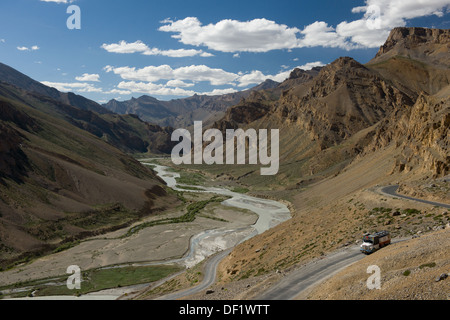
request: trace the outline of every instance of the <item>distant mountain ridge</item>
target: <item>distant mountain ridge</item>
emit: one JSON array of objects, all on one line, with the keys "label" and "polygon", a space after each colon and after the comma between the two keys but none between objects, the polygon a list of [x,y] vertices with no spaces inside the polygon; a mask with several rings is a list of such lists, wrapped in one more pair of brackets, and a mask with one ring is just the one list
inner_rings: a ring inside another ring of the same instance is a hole
[{"label": "distant mountain ridge", "polygon": [[0,63],[0,81],[6,82],[29,92],[33,92],[50,97],[56,100],[76,107],[85,110],[94,111],[100,114],[107,114],[112,112],[110,111],[99,104],[82,96],[71,93],[63,93],[54,88],[45,85],[2,63]]},{"label": "distant mountain ridge", "polygon": [[195,120],[202,121],[209,124],[223,116],[226,110],[230,107],[238,103],[242,99],[248,97],[252,92],[274,88],[280,84],[269,79],[250,89],[238,92],[213,96],[196,94],[188,98],[176,99],[168,101],[162,101],[146,95],[125,101],[120,101],[112,100],[103,105],[106,109],[119,114],[135,114],[145,121],[163,126],[180,127],[188,127],[192,125]]}]

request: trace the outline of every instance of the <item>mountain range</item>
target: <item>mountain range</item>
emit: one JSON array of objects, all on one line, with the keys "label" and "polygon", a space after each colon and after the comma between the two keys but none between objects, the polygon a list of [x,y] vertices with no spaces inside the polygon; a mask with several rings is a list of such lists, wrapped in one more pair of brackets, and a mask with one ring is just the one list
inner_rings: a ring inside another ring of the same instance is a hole
[{"label": "mountain range", "polygon": [[[450,30],[415,28],[395,28],[374,58],[364,65],[350,57],[340,57],[325,67],[306,70],[295,69],[283,83],[268,80],[251,90],[218,96],[196,96],[170,101],[162,101],[146,96],[121,102],[113,100],[103,105],[72,93],[64,93],[44,85],[5,65],[0,63],[0,265],[5,266],[37,254],[48,253],[92,235],[111,231],[177,204],[176,196],[168,193],[163,183],[152,170],[142,166],[134,157],[140,155],[169,155],[174,145],[170,138],[174,127],[190,127],[194,120],[202,120],[207,126],[225,130],[229,128],[280,129],[280,173],[273,178],[260,177],[258,169],[248,166],[226,167],[227,177],[258,190],[295,190],[307,187],[318,181],[341,174],[354,162],[372,158],[381,153],[396,160],[385,174],[416,172],[421,179],[445,177],[449,173],[450,79],[449,60]],[[218,178],[223,177],[224,167],[215,168]]]},{"label": "mountain range", "polygon": [[[374,59],[363,65],[349,57],[341,57],[323,68],[310,78],[306,77],[293,84],[291,79],[297,77],[296,72],[277,88],[285,87],[279,98],[268,98],[275,89],[260,91],[228,109],[224,117],[212,125],[221,130],[229,128],[280,128],[280,173],[271,182],[292,188],[301,181],[312,181],[337,173],[357,157],[375,152],[382,146],[393,144],[402,150],[403,156],[398,156],[398,164],[407,163],[408,170],[425,167],[431,177],[441,177],[448,174],[449,160],[448,148],[449,100],[450,75],[448,50],[450,46],[449,30],[414,28],[395,28]],[[253,184],[256,172],[249,169],[245,172],[239,171],[242,183]]]},{"label": "mountain range", "polygon": [[112,100],[102,106],[115,113],[122,114],[134,114],[139,116],[142,120],[163,126],[170,126],[176,128],[184,128],[192,126],[194,121],[202,121],[207,125],[216,120],[220,119],[228,108],[236,104],[242,99],[247,97],[253,92],[276,87],[280,84],[268,79],[257,86],[247,90],[228,94],[211,96],[205,95],[196,95],[186,98],[167,101],[161,101],[149,96],[145,95],[138,98],[120,102],[115,100]]}]

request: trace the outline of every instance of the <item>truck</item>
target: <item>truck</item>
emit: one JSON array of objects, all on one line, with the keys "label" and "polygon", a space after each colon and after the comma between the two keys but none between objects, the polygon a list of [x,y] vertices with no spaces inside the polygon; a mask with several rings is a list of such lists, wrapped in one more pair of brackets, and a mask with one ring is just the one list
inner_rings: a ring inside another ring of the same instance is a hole
[{"label": "truck", "polygon": [[363,242],[360,247],[361,252],[366,254],[370,254],[391,243],[391,237],[389,232],[387,231],[381,231],[371,234],[369,233],[365,233],[362,238]]}]

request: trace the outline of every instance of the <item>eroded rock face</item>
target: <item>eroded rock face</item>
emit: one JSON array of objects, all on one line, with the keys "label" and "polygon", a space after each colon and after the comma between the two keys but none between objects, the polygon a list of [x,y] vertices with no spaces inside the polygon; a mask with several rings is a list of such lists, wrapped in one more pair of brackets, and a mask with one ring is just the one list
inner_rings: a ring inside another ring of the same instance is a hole
[{"label": "eroded rock face", "polygon": [[[450,29],[414,28],[399,27],[392,30],[388,38],[375,57],[375,59],[391,51],[396,54],[422,46],[429,45],[432,50],[432,45],[443,45],[450,44]],[[422,53],[425,56],[435,53],[431,50],[424,50]],[[448,60],[448,52],[447,50],[447,62]],[[410,54],[414,54],[414,52],[410,52]]]},{"label": "eroded rock face", "polygon": [[401,149],[401,154],[396,160],[396,164],[393,172],[411,171],[412,169],[417,168],[424,172],[431,173],[433,177],[441,177],[449,174],[450,160],[450,155],[448,152],[450,144],[450,99],[439,99],[423,94],[419,96],[413,107],[400,110],[382,121],[376,131],[372,144],[367,148],[374,152],[392,143]]}]

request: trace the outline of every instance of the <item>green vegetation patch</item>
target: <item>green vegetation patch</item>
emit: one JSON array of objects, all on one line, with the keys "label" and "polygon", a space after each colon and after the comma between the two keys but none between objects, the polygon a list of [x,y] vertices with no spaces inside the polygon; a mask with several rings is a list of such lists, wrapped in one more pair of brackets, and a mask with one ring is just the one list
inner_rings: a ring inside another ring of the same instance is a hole
[{"label": "green vegetation patch", "polygon": [[178,223],[186,223],[194,221],[197,214],[203,209],[210,203],[217,202],[221,202],[225,199],[219,196],[218,196],[214,196],[209,199],[196,202],[189,204],[186,209],[187,211],[185,214],[179,217],[161,219],[153,221],[146,222],[136,226],[130,229],[123,237],[127,237],[145,228],[160,225]]},{"label": "green vegetation patch", "polygon": [[419,266],[419,269],[422,269],[428,267],[428,268],[432,268],[436,266],[436,263],[434,262],[429,263],[423,264]]},{"label": "green vegetation patch", "polygon": [[69,290],[66,284],[55,286],[45,286],[39,287],[35,293],[36,296],[69,295],[79,295],[102,290],[139,284],[150,283],[161,279],[181,270],[181,267],[172,265],[164,265],[166,266],[126,267],[121,267],[106,269],[96,269],[82,272],[82,276],[81,289],[77,290]]},{"label": "green vegetation patch", "polygon": [[178,184],[193,185],[203,185],[206,180],[206,177],[200,173],[188,172],[182,171],[184,172],[180,172],[180,177],[176,178]]},{"label": "green vegetation patch", "polygon": [[245,194],[245,193],[249,192],[249,189],[244,187],[236,187],[231,190],[232,192],[241,193]]}]

